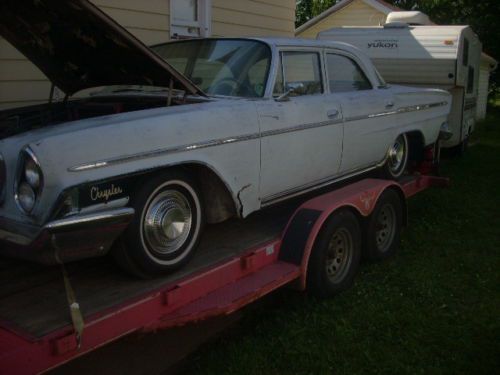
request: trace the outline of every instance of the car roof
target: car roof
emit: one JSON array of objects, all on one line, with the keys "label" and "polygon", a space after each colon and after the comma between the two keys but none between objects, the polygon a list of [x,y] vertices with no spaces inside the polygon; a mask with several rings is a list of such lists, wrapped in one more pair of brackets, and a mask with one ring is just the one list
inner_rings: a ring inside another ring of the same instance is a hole
[{"label": "car roof", "polygon": [[326,47],[339,49],[351,52],[358,53],[360,50],[356,47],[347,43],[342,42],[319,40],[314,39],[292,38],[279,38],[257,37],[252,38],[242,38],[244,39],[257,40],[265,43],[271,46],[276,47],[307,47],[324,48]]}]

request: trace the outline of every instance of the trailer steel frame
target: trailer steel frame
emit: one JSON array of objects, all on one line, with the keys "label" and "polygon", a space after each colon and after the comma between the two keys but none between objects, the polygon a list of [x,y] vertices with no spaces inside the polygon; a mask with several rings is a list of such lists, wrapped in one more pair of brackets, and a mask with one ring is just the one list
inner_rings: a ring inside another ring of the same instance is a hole
[{"label": "trailer steel frame", "polygon": [[80,348],[75,333],[69,319],[67,325],[37,337],[8,321],[0,321],[0,374],[20,375],[44,372],[133,332],[148,332],[186,324],[219,315],[229,314],[282,286],[291,285],[300,290],[306,289],[308,260],[316,238],[324,222],[340,208],[350,208],[362,220],[370,215],[380,195],[387,189],[396,189],[406,210],[406,199],[432,186],[447,186],[448,180],[440,177],[417,175],[398,182],[368,178],[315,197],[302,203],[289,218],[288,223],[280,235],[261,244],[248,248],[240,254],[221,260],[215,264],[159,286],[151,290],[85,316],[85,326]]}]

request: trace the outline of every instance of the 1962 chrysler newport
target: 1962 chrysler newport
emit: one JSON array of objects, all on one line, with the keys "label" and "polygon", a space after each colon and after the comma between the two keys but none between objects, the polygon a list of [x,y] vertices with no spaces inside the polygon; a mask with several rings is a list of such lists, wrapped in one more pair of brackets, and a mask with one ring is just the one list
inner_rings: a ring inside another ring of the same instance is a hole
[{"label": "1962 chrysler newport", "polygon": [[241,38],[187,40],[146,47],[86,0],[42,0],[21,2],[6,0],[0,5],[0,34],[22,52],[67,96],[63,100],[0,112],[0,253],[49,263],[64,262],[107,253],[110,249],[123,266],[139,275],[153,275],[180,267],[192,257],[205,222],[216,223],[233,216],[243,217],[273,203],[379,167],[388,177],[397,178],[403,174],[410,159],[421,158],[424,148],[434,144],[445,131],[451,100],[446,91],[386,85],[367,57],[348,44],[309,40]]}]

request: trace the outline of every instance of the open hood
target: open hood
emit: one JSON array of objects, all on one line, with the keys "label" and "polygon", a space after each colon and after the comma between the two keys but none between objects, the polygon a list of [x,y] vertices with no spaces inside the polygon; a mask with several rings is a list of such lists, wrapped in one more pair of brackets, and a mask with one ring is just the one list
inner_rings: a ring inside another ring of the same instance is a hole
[{"label": "open hood", "polygon": [[0,35],[8,41],[34,63],[56,86],[69,95],[86,88],[111,85],[148,85],[169,87],[172,79],[174,88],[186,91],[191,94],[204,94],[198,87],[90,2],[86,0],[1,0],[0,5]]}]

